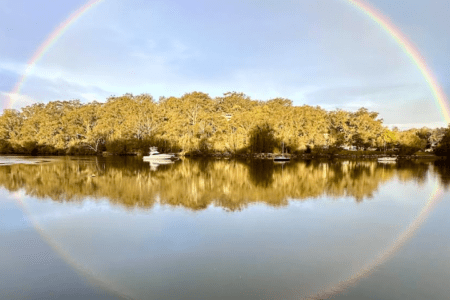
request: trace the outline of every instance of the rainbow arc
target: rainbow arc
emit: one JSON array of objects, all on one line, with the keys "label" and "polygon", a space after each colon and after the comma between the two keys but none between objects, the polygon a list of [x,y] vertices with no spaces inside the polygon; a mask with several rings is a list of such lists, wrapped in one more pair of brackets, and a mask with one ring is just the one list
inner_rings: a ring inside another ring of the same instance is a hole
[{"label": "rainbow arc", "polygon": [[[374,7],[361,0],[345,0],[351,5],[356,8],[375,22],[387,33],[391,36],[419,69],[430,88],[443,117],[447,123],[450,123],[449,104],[446,96],[433,73],[418,50],[391,20]],[[369,274],[378,266],[385,261],[410,239],[436,206],[439,201],[440,188],[436,187],[425,206],[421,211],[416,218],[398,237],[395,242],[381,253],[374,260],[350,277],[334,286],[326,288],[320,293],[307,299],[326,298],[343,290]],[[40,59],[44,56],[55,43],[66,31],[71,26],[84,14],[98,4],[104,0],[90,0],[72,14],[53,31],[39,47],[29,61],[26,70],[11,92],[11,94],[19,94],[27,77]],[[49,237],[47,237],[37,222],[33,222],[38,231],[51,246],[70,262],[71,261],[60,247]],[[18,201],[27,212],[27,210],[23,202],[18,196]],[[8,107],[12,107],[14,101],[11,96]],[[76,268],[81,268],[75,262],[70,263]]]}]

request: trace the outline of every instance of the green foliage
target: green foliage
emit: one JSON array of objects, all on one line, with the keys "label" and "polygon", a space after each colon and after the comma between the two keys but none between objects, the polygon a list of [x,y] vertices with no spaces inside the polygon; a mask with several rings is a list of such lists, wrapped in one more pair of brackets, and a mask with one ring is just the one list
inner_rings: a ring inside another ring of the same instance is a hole
[{"label": "green foliage", "polygon": [[36,141],[25,141],[22,146],[23,152],[26,154],[33,155],[37,155],[38,153],[38,146]]},{"label": "green foliage", "polygon": [[448,159],[450,156],[450,124],[449,126],[446,130],[446,131],[439,144],[434,151],[436,155],[441,156],[446,156]]},{"label": "green foliage", "polygon": [[275,147],[278,143],[274,136],[274,131],[267,122],[261,125],[255,126],[253,130],[250,133],[250,143],[249,147],[252,153],[272,153]]},{"label": "green foliage", "polygon": [[2,139],[0,139],[0,154],[8,154],[13,153],[14,150],[10,142],[6,140]]},{"label": "green foliage", "polygon": [[106,150],[110,153],[117,155],[122,155],[126,154],[127,150],[127,144],[126,140],[118,139],[116,140],[114,140],[106,142]]},{"label": "green foliage", "polygon": [[74,146],[69,146],[65,153],[67,155],[92,155],[96,153],[93,150],[89,149],[88,148],[81,145],[72,145]]},{"label": "green foliage", "polygon": [[413,155],[422,148],[412,146],[402,145],[399,148],[399,152],[397,152],[401,155]]},{"label": "green foliage", "polygon": [[[291,100],[283,98],[277,98],[266,101],[254,100],[242,93],[228,92],[221,97],[212,98],[207,94],[195,91],[179,97],[163,97],[156,101],[148,94],[136,95],[128,94],[118,97],[109,97],[105,103],[95,102],[83,104],[78,100],[62,101],[55,101],[45,104],[39,103],[24,107],[20,110],[4,110],[0,118],[0,152],[5,153],[34,154],[100,154],[105,150],[118,155],[130,153],[147,153],[150,146],[157,146],[161,152],[207,153],[226,152],[232,153],[267,152],[280,151],[283,142],[285,151],[292,153],[304,153],[312,150],[332,154],[338,152],[341,146],[355,146],[361,151],[371,147],[386,149],[399,148],[405,154],[433,147],[444,137],[444,129],[431,130],[426,128],[403,131],[386,129],[376,113],[362,107],[354,113],[342,110],[327,111],[317,106],[294,106]],[[439,150],[443,153],[444,142]]]}]

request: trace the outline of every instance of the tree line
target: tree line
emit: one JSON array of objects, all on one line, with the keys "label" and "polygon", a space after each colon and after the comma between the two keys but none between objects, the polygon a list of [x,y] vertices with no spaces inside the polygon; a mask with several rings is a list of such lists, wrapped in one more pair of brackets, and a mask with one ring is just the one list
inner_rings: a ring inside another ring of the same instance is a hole
[{"label": "tree line", "polygon": [[440,143],[444,145],[450,141],[449,130],[445,128],[432,129],[424,128],[401,131],[395,128],[391,130],[384,125],[377,113],[362,107],[355,112],[340,110],[327,111],[318,106],[294,106],[291,100],[283,98],[277,98],[266,101],[254,100],[242,93],[228,92],[222,96],[213,98],[203,92],[192,92],[179,97],[162,97],[157,101],[149,94],[134,95],[128,94],[118,97],[112,96],[103,103],[96,101],[84,104],[77,100],[37,103],[18,110],[5,109],[0,117],[0,153],[35,154],[96,154],[107,151],[113,154],[147,153],[149,146],[156,146],[163,152],[206,153],[268,153],[279,152],[282,144],[286,152],[295,153],[307,152],[313,149],[327,151],[345,146],[352,146],[362,150],[374,148],[381,149],[396,149],[405,154],[411,154],[419,150],[429,149]]}]

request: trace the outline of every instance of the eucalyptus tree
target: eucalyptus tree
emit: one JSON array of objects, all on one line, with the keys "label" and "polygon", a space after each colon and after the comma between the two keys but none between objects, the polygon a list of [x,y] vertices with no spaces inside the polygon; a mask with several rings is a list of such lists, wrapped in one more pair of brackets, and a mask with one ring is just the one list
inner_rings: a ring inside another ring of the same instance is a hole
[{"label": "eucalyptus tree", "polygon": [[376,144],[379,148],[384,150],[389,149],[390,149],[398,144],[399,139],[398,128],[394,128],[393,131],[386,127],[384,127],[381,134],[377,139]]},{"label": "eucalyptus tree", "polygon": [[16,143],[20,142],[21,138],[21,129],[23,125],[23,117],[21,113],[17,110],[13,109],[5,109],[0,117],[0,138],[7,141],[11,143]]},{"label": "eucalyptus tree", "polygon": [[40,145],[45,145],[57,148],[58,149],[65,149],[71,139],[70,135],[67,130],[70,126],[68,119],[64,117],[75,109],[79,108],[81,104],[79,100],[73,100],[69,101],[53,101],[46,104],[35,104],[23,109],[24,121],[24,125],[22,128],[22,141],[33,141]]},{"label": "eucalyptus tree", "polygon": [[408,129],[410,130],[400,131],[398,133],[398,138],[400,149],[403,155],[404,154],[412,154],[418,151],[418,150],[422,150],[426,148],[427,142],[427,141],[421,139],[417,134],[418,129]]},{"label": "eucalyptus tree", "polygon": [[129,122],[127,122],[127,119],[130,115],[130,110],[132,110],[132,101],[133,95],[129,94],[126,94],[120,97],[111,97],[107,99],[107,102],[102,105],[98,112],[99,115],[96,128],[96,132],[101,135],[105,136],[106,140],[115,140],[129,137],[130,133]]},{"label": "eucalyptus tree", "polygon": [[300,149],[303,149],[307,146],[313,147],[318,146],[327,146],[329,129],[330,126],[326,111],[318,106],[316,107],[305,105],[300,107],[295,107],[295,113],[292,120],[292,127],[295,128],[296,138],[296,143]]},{"label": "eucalyptus tree", "polygon": [[142,94],[137,96],[131,97],[129,104],[126,108],[125,113],[126,118],[124,125],[129,136],[130,137],[140,140],[154,136],[161,125],[161,116],[157,106],[152,96],[148,94]]},{"label": "eucalyptus tree", "polygon": [[180,98],[174,97],[164,98],[166,97],[161,97],[158,103],[158,107],[161,114],[161,119],[162,121],[160,125],[159,136],[163,139],[169,141],[170,144],[174,145],[178,145],[184,133],[183,128],[187,126],[187,122],[181,118],[181,111],[180,107],[182,103],[181,102]]},{"label": "eucalyptus tree", "polygon": [[215,109],[214,101],[207,94],[199,92],[194,92],[189,94],[185,94],[181,99],[183,102],[185,108],[184,112],[188,118],[188,126],[191,138],[191,144],[195,149],[204,148],[206,151],[209,147],[207,140],[215,133],[215,120],[218,116],[217,112]]},{"label": "eucalyptus tree", "polygon": [[159,137],[163,139],[168,140],[175,144],[179,144],[184,151],[189,151],[199,149],[202,142],[211,137],[214,133],[214,102],[207,94],[199,92],[184,94],[181,98],[174,97],[164,98],[160,98],[158,105],[161,116],[162,123]]},{"label": "eucalyptus tree", "polygon": [[[216,118],[216,123],[218,128],[215,140],[217,146],[219,143],[221,150],[235,151],[246,147],[249,145],[249,137],[252,127],[260,121],[256,115],[255,117],[255,109],[260,106],[260,102],[251,99],[243,93],[231,92],[226,92],[223,97],[216,98],[216,110],[218,114]],[[216,142],[220,139],[220,143]]]},{"label": "eucalyptus tree", "polygon": [[375,146],[378,138],[382,135],[384,130],[382,124],[382,119],[378,119],[378,113],[369,111],[365,108],[361,108],[354,113],[350,115],[349,125],[352,130],[352,136],[351,138],[352,144],[360,148],[366,148],[371,146]]},{"label": "eucalyptus tree", "polygon": [[329,121],[329,139],[331,143],[335,146],[349,145],[351,141],[352,133],[352,129],[350,125],[350,113],[341,109],[337,109],[328,113]]},{"label": "eucalyptus tree", "polygon": [[269,114],[268,119],[269,123],[274,131],[274,138],[278,140],[287,144],[291,140],[289,135],[290,131],[289,117],[288,119],[289,113],[292,109],[292,101],[288,99],[282,98],[277,98],[266,101],[265,105],[271,113]]},{"label": "eucalyptus tree", "polygon": [[68,146],[73,146],[80,145],[89,149],[94,152],[98,152],[100,147],[105,141],[105,136],[97,130],[97,125],[100,115],[99,111],[100,111],[102,104],[95,101],[94,102],[83,105],[74,109],[67,113],[64,117],[68,125],[67,132],[71,139]]},{"label": "eucalyptus tree", "polygon": [[41,103],[35,103],[35,104],[22,108],[22,112],[23,124],[21,128],[21,140],[31,140],[35,139],[39,136],[41,128],[46,117],[45,112],[45,104]]}]

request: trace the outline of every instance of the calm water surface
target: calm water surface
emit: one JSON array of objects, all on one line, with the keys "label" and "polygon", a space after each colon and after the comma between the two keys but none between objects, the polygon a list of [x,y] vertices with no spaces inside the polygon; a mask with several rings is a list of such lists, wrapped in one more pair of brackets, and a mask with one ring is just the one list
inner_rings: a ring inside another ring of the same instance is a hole
[{"label": "calm water surface", "polygon": [[374,161],[304,161],[276,164],[270,161],[198,160],[184,160],[168,165],[154,165],[136,158],[10,158],[0,158],[0,270],[0,299],[356,299],[450,299],[450,293],[450,172],[448,167],[428,162],[401,162],[394,164],[381,164]]}]

